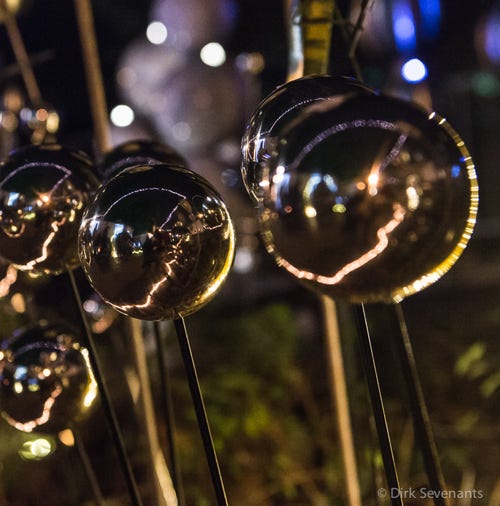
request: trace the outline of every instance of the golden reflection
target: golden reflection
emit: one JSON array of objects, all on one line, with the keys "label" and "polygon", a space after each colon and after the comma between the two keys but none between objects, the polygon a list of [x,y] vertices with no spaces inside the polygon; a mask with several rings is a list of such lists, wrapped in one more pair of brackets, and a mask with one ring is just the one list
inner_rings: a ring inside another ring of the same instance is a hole
[{"label": "golden reflection", "polygon": [[73,447],[75,444],[75,437],[73,431],[70,429],[65,429],[61,431],[60,431],[58,435],[58,437],[62,444],[69,447]]},{"label": "golden reflection", "polygon": [[0,297],[4,297],[9,293],[11,285],[16,282],[17,278],[17,269],[12,265],[8,265],[6,271],[5,275],[0,281]]},{"label": "golden reflection", "polygon": [[328,285],[334,285],[340,282],[346,275],[355,270],[360,268],[375,258],[385,250],[389,243],[389,234],[404,220],[405,212],[401,206],[396,206],[392,219],[382,227],[378,229],[376,234],[378,241],[374,247],[353,261],[347,264],[332,276],[328,276],[318,275],[307,271],[299,270],[283,259],[278,261],[278,265],[282,266],[292,274],[300,279],[305,279]]},{"label": "golden reflection", "polygon": [[54,442],[49,438],[39,437],[34,439],[24,442],[21,448],[18,453],[25,460],[41,460],[50,455],[54,451],[55,447]]}]

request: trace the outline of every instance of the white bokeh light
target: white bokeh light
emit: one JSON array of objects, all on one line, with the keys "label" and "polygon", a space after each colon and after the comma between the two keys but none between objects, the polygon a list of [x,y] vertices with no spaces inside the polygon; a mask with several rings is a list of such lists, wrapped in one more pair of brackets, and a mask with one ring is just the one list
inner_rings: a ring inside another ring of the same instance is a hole
[{"label": "white bokeh light", "polygon": [[408,82],[413,83],[417,83],[423,81],[427,76],[427,69],[425,65],[421,60],[417,58],[413,58],[404,63],[401,70],[401,74],[404,79]]},{"label": "white bokeh light", "polygon": [[226,53],[222,45],[216,42],[210,42],[203,47],[200,52],[200,57],[203,62],[204,63],[209,66],[216,67],[223,65],[226,60]]},{"label": "white bokeh light", "polygon": [[166,41],[168,34],[167,28],[162,22],[158,21],[152,21],[148,26],[146,32],[146,36],[149,42],[156,45],[161,45]]},{"label": "white bokeh light", "polygon": [[135,117],[134,112],[129,106],[122,104],[116,106],[111,110],[110,117],[112,124],[118,127],[126,127],[131,125]]}]

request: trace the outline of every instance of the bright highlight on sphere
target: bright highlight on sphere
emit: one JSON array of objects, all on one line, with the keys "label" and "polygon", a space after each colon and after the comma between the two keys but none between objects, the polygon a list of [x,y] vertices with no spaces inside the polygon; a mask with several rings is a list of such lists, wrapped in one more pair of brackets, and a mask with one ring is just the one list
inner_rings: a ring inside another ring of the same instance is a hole
[{"label": "bright highlight on sphere", "polygon": [[216,42],[212,42],[207,44],[201,49],[200,53],[200,57],[203,62],[207,65],[213,67],[218,67],[224,64],[226,60],[226,53],[223,46]]},{"label": "bright highlight on sphere", "polygon": [[401,73],[402,77],[408,82],[413,83],[417,83],[423,81],[427,76],[427,69],[425,65],[419,58],[414,58],[409,60],[402,66]]},{"label": "bright highlight on sphere", "polygon": [[116,106],[111,110],[110,117],[112,124],[118,127],[126,127],[131,125],[134,120],[135,116],[134,111],[127,105],[122,104]]},{"label": "bright highlight on sphere", "polygon": [[148,26],[146,32],[146,36],[149,42],[156,45],[161,45],[166,41],[168,34],[167,28],[162,22],[158,21],[152,21]]},{"label": "bright highlight on sphere", "polygon": [[25,460],[40,460],[46,457],[52,453],[54,449],[54,446],[51,441],[45,438],[37,438],[37,439],[26,441],[22,446],[18,453]]}]

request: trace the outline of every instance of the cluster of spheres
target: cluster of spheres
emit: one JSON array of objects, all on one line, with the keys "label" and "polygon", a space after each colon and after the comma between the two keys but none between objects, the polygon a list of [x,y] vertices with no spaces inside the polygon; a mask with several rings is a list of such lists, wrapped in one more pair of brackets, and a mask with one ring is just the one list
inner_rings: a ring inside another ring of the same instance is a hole
[{"label": "cluster of spheres", "polygon": [[[130,141],[111,150],[97,169],[85,153],[55,143],[28,146],[14,150],[0,166],[0,256],[9,264],[33,276],[54,275],[82,266],[98,295],[123,314],[146,320],[172,319],[192,313],[207,303],[217,294],[231,267],[234,250],[234,231],[228,211],[217,192],[206,180],[187,168],[184,158],[168,146],[148,141]],[[3,342],[0,351],[0,412],[10,425],[25,432],[37,431],[48,432],[62,430],[91,405],[96,389],[86,350],[72,333],[56,326],[43,324],[15,334]]]},{"label": "cluster of spheres", "polygon": [[[264,242],[278,264],[315,291],[353,302],[397,302],[435,282],[453,265],[465,247],[474,227],[479,197],[473,162],[462,140],[444,118],[403,101],[378,94],[355,80],[340,77],[314,76],[293,81],[278,88],[259,105],[243,137],[243,178],[248,191],[257,206]],[[0,256],[10,264],[33,275],[54,275],[81,265],[96,292],[120,313],[145,320],[161,320],[187,316],[205,305],[218,293],[230,269],[234,252],[234,231],[227,208],[213,186],[187,167],[184,158],[170,147],[147,141],[130,141],[110,151],[97,169],[83,152],[52,143],[15,149],[0,166]],[[24,431],[60,429],[91,403],[93,379],[84,349],[73,334],[54,326],[38,326],[6,340],[0,352],[1,395],[0,408],[3,417],[13,426]]]},{"label": "cluster of spheres", "polygon": [[242,172],[246,187],[256,204],[265,246],[278,264],[312,289],[332,297],[355,303],[376,302],[397,302],[435,282],[453,265],[463,251],[474,228],[478,202],[478,189],[473,162],[461,138],[444,118],[405,101],[377,94],[351,78],[314,76],[290,82],[278,88],[259,105],[242,139]]}]

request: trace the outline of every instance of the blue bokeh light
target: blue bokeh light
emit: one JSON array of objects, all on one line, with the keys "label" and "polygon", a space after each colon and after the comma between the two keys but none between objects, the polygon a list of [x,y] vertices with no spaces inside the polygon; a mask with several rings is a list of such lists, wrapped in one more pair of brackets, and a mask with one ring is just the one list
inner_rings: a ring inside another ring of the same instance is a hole
[{"label": "blue bokeh light", "polygon": [[421,28],[421,32],[424,38],[429,39],[435,38],[439,34],[441,19],[441,5],[440,0],[419,0],[419,6],[421,22],[422,22]]},{"label": "blue bokeh light", "polygon": [[392,14],[392,22],[395,44],[399,52],[408,52],[415,51],[416,47],[416,27],[413,12],[410,4],[405,0],[398,0],[393,3]]}]

